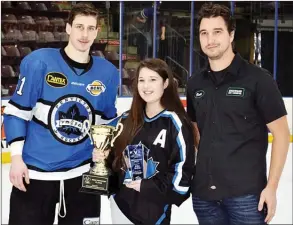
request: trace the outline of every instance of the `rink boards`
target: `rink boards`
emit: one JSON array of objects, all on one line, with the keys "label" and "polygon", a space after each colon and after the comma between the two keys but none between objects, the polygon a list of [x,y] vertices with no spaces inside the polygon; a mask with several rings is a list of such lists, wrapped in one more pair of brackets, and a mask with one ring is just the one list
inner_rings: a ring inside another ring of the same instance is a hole
[{"label": "rink boards", "polygon": [[[4,163],[9,163],[10,161],[10,154],[8,146],[7,147],[5,136],[3,124],[3,115],[2,117],[3,110],[8,101],[9,100],[2,100],[1,119],[1,148],[2,158],[1,162]],[[293,139],[292,134],[292,129],[293,123],[292,119],[293,115],[293,98],[283,98],[285,103],[288,114],[287,118],[288,120],[290,131],[291,136],[290,141],[292,142]],[[132,99],[131,97],[119,97],[117,100],[117,106],[118,114],[120,114],[129,109],[131,105]],[[268,141],[271,143],[273,139],[272,135],[270,133],[268,136]],[[186,106],[186,99],[187,98],[183,97],[181,99],[184,106]]]}]

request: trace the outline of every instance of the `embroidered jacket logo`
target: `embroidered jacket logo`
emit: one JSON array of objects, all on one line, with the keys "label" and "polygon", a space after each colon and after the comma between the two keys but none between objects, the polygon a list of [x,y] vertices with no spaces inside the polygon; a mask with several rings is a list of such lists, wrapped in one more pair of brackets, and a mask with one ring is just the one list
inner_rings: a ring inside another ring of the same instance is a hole
[{"label": "embroidered jacket logo", "polygon": [[66,76],[60,73],[55,72],[51,72],[46,75],[46,80],[47,84],[53,87],[60,88],[65,87],[67,84],[68,83],[67,78]]},{"label": "embroidered jacket logo", "polygon": [[204,96],[205,92],[202,90],[198,90],[200,91],[196,91],[194,95],[195,98],[200,98]]},{"label": "embroidered jacket logo", "polygon": [[227,90],[227,91],[226,95],[228,96],[232,96],[243,97],[244,95],[245,89],[243,88],[233,87],[229,87]]},{"label": "embroidered jacket logo", "polygon": [[97,96],[104,92],[106,89],[105,85],[100,81],[96,80],[94,81],[90,84],[87,85],[86,89],[91,95],[96,96]]}]

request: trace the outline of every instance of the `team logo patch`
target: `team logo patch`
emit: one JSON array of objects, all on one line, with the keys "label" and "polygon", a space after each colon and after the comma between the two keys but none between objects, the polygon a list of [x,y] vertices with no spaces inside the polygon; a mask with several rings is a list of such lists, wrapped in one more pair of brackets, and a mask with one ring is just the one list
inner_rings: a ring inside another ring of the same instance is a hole
[{"label": "team logo patch", "polygon": [[86,119],[91,123],[89,124],[94,124],[95,120],[94,114],[94,110],[90,103],[83,97],[78,95],[67,95],[59,98],[51,108],[49,112],[49,128],[53,136],[59,141],[64,144],[71,145],[79,144],[88,138],[87,132],[88,128],[84,122]]},{"label": "team logo patch", "polygon": [[90,94],[94,96],[98,96],[106,90],[106,89],[105,85],[100,81],[96,80],[94,81],[90,84],[87,85],[86,89]]},{"label": "team logo patch", "polygon": [[66,86],[68,82],[67,78],[64,74],[56,72],[51,72],[46,75],[46,81],[49,86],[57,88],[62,88]]},{"label": "team logo patch", "polygon": [[196,91],[194,95],[195,98],[202,98],[205,94],[206,93],[202,90],[198,90],[200,91]]},{"label": "team logo patch", "polygon": [[245,89],[243,88],[234,87],[230,87],[227,89],[226,96],[230,96],[243,97],[245,92]]}]

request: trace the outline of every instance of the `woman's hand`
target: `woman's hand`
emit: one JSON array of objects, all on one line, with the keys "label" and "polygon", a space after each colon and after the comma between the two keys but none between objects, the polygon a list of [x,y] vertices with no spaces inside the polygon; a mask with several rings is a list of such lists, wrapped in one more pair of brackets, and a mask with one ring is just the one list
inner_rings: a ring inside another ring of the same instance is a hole
[{"label": "woman's hand", "polygon": [[126,184],[126,187],[131,188],[139,192],[140,192],[141,185],[141,181],[143,180],[135,180],[137,181],[133,181],[131,182]]}]

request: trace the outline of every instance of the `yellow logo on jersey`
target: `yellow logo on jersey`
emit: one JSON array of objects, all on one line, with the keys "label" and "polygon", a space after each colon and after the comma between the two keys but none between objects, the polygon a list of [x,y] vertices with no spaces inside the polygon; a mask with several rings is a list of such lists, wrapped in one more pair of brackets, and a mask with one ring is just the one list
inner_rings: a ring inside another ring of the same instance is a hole
[{"label": "yellow logo on jersey", "polygon": [[65,87],[67,85],[68,81],[67,82],[67,77],[61,73],[55,72],[51,72],[46,75],[46,80],[47,84],[53,87],[60,88]]},{"label": "yellow logo on jersey", "polygon": [[86,89],[91,95],[96,96],[100,95],[101,93],[105,91],[106,87],[105,86],[101,81],[96,80],[94,81],[90,84],[87,85]]}]

